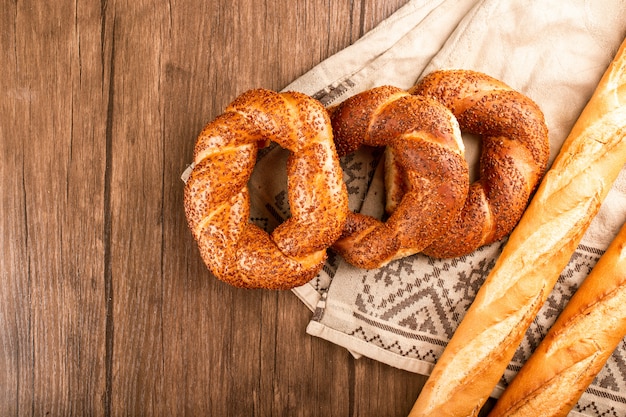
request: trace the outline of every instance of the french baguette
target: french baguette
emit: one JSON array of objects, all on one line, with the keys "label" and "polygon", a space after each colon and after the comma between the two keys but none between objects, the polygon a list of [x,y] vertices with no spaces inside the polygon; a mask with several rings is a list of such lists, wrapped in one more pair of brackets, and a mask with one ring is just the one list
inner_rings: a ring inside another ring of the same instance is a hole
[{"label": "french baguette", "polygon": [[619,233],[588,276],[568,303],[545,337],[498,400],[488,417],[532,417],[539,416],[547,417],[566,416],[602,368],[617,346],[626,335],[626,224]]},{"label": "french baguette", "polygon": [[408,416],[473,416],[477,415],[498,382],[522,340],[527,329],[544,303],[626,161],[626,41],[624,41],[600,81],[587,105],[579,117],[517,226],[511,234],[502,252],[438,361]]}]

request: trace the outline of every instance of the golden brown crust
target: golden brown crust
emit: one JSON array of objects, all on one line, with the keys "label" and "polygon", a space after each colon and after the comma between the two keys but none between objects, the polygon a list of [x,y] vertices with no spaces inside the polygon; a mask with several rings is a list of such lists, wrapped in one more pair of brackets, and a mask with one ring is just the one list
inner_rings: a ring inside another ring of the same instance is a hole
[{"label": "golden brown crust", "polygon": [[[536,416],[539,409],[542,416],[566,416],[601,369],[617,346],[626,335],[626,225],[624,225],[601,258],[570,300],[539,346],[500,397],[490,416]],[[599,205],[626,160],[626,40],[622,45],[564,144],[553,165],[559,168],[568,166],[577,171],[581,195],[588,192]],[[554,193],[563,184],[552,180]],[[589,154],[587,160],[579,155]],[[567,252],[562,257],[569,256]]]},{"label": "golden brown crust", "polygon": [[548,296],[623,167],[626,159],[626,53],[624,43],[564,143],[557,157],[543,179],[529,206],[510,236],[500,256],[442,354],[438,359],[409,416],[476,415],[497,384],[541,306],[545,303]]},{"label": "golden brown crust", "polygon": [[480,135],[482,139],[482,149],[480,161],[480,179],[472,185],[472,192],[461,214],[453,227],[422,252],[428,255],[440,258],[456,257],[471,253],[479,247],[499,240],[508,235],[517,223],[546,168],[549,156],[548,132],[542,112],[532,100],[501,82],[485,74],[467,70],[440,70],[429,74],[410,91],[437,100],[450,109],[458,119],[461,130]]},{"label": "golden brown crust", "polygon": [[[463,155],[463,146],[457,122],[451,112],[437,102],[424,97],[414,96],[395,87],[383,86],[366,91],[349,98],[332,111],[332,121],[337,147],[343,153],[354,151],[362,145],[387,147],[387,151],[393,154],[394,164],[402,176],[402,197],[385,223],[363,214],[349,213],[343,236],[332,246],[344,259],[355,266],[368,269],[377,268],[392,260],[419,252],[449,227],[460,211],[466,198],[469,181],[468,167]],[[397,176],[387,174],[388,181],[397,181]]]},{"label": "golden brown crust", "polygon": [[540,409],[541,415],[548,417],[566,416],[601,369],[626,334],[626,227],[625,225],[571,299],[546,336],[501,396],[489,417],[501,416],[534,417]]},{"label": "golden brown crust", "polygon": [[[332,131],[327,113],[321,104],[308,96],[294,92],[280,93],[259,89],[248,91],[235,99],[222,114],[204,128],[197,140],[194,152],[194,167],[185,186],[184,203],[187,220],[197,242],[203,260],[216,277],[235,286],[250,288],[286,289],[306,283],[318,273],[326,258],[326,250],[341,234],[348,212],[347,193],[333,140]],[[249,222],[249,201],[247,184],[255,164],[257,149],[271,139],[292,153],[288,160],[288,194],[291,216],[269,235]]]}]

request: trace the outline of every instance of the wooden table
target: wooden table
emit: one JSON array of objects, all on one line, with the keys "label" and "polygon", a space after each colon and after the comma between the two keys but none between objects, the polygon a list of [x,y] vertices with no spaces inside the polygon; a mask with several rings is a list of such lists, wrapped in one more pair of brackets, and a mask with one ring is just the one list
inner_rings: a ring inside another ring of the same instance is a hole
[{"label": "wooden table", "polygon": [[200,129],[242,91],[259,86],[279,90],[324,59],[346,47],[407,1],[299,0],[41,1],[4,1],[0,15],[0,196],[0,416],[406,416],[426,378],[365,359],[356,360],[344,349],[304,333],[312,313],[291,293],[235,289],[214,279],[203,265],[184,218],[180,175],[190,161],[195,140]]}]

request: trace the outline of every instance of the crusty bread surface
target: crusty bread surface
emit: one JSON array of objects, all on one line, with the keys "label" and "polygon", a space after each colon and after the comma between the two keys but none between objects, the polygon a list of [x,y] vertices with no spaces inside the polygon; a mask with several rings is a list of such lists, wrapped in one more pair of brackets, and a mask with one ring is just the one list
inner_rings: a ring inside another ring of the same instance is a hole
[{"label": "crusty bread surface", "polygon": [[544,115],[538,105],[527,96],[489,75],[475,71],[458,69],[433,71],[424,77],[411,89],[412,93],[429,97],[443,104],[457,117],[461,131],[481,136],[481,154],[478,168],[479,178],[470,185],[465,205],[456,220],[446,231],[423,250],[424,254],[437,258],[450,258],[463,256],[473,252],[480,247],[501,240],[511,232],[520,219],[532,195],[544,174],[549,160],[550,147]]},{"label": "crusty bread surface", "polygon": [[[194,166],[184,188],[184,204],[187,221],[196,241],[202,258],[210,271],[218,278],[236,287],[286,290],[302,285],[314,278],[323,266],[327,255],[326,250],[341,235],[348,212],[348,194],[333,140],[332,128],[326,109],[316,100],[301,93],[289,92],[278,93],[263,89],[255,89],[243,93],[226,108],[225,112],[206,125],[198,137],[194,150]],[[288,189],[287,196],[291,216],[269,234],[250,221],[250,200],[248,181],[256,164],[257,152],[270,139],[291,152],[287,162]]]},{"label": "crusty bread surface", "polygon": [[462,209],[468,193],[469,181],[468,165],[464,157],[464,147],[458,122],[451,111],[437,101],[421,96],[417,96],[393,86],[381,86],[362,92],[347,99],[330,112],[335,142],[339,155],[351,153],[362,146],[386,147],[387,158],[392,154],[394,163],[385,165],[385,180],[387,188],[397,188],[401,197],[389,217],[384,221],[359,213],[349,212],[342,236],[333,244],[333,249],[349,263],[359,268],[370,269],[380,268],[391,261],[420,252],[452,226]]},{"label": "crusty bread surface", "polygon": [[626,161],[626,40],[619,49],[541,183],[529,206],[511,235],[495,265],[438,361],[411,411],[410,416],[476,416],[497,384],[523,338],[526,331],[551,291]]},{"label": "crusty bread surface", "polygon": [[522,417],[534,417],[538,415],[546,417],[566,416],[601,369],[626,334],[626,224],[574,295],[540,344],[498,400],[489,417],[509,416]]}]

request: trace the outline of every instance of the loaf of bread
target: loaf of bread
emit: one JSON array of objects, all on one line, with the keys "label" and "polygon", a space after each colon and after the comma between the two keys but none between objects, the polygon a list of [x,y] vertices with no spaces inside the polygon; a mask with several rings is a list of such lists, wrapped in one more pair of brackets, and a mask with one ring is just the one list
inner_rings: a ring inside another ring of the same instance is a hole
[{"label": "loaf of bread", "polygon": [[411,411],[410,416],[476,416],[498,382],[522,340],[527,329],[544,303],[626,161],[626,40],[621,46],[566,140],[519,223],[510,236],[500,256],[438,361]]},{"label": "loaf of bread", "polygon": [[566,416],[601,369],[626,334],[626,224],[568,303],[548,333],[499,399],[489,417],[505,416],[512,417],[534,417],[540,415],[546,417]]}]

